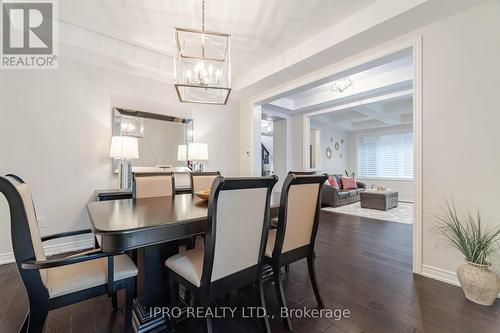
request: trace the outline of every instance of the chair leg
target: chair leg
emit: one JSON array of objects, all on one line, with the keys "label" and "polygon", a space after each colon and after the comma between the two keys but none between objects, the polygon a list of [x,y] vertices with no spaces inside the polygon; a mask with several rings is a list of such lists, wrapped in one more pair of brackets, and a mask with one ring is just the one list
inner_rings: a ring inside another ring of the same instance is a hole
[{"label": "chair leg", "polygon": [[[273,265],[273,276],[275,284],[275,287],[279,303],[280,309],[280,313],[282,308],[287,308],[286,302],[282,285],[280,277],[280,269],[279,265]],[[289,317],[284,317],[286,318],[282,318],[285,324],[289,331],[293,331],[292,325]]]},{"label": "chair leg", "polygon": [[269,320],[267,313],[267,309],[265,300],[265,296],[264,292],[263,283],[262,273],[260,271],[258,281],[258,289],[257,287],[258,296],[259,306],[265,310],[265,315],[262,319],[262,324],[266,332],[267,333],[271,333],[271,330]]},{"label": "chair leg", "polygon": [[117,311],[118,307],[117,302],[117,292],[115,291],[111,297],[112,299],[112,305],[113,311]]},{"label": "chair leg", "polygon": [[[128,278],[126,282],[127,286],[126,289],[126,297],[125,318],[125,332],[129,333],[133,332],[132,321],[133,301],[135,294],[135,278]],[[116,297],[116,292],[114,296]]]},{"label": "chair leg", "polygon": [[312,254],[307,257],[308,269],[311,282],[319,308],[323,309],[325,308],[324,303],[320,294],[315,268],[315,256],[316,255]]},{"label": "chair leg", "polygon": [[289,264],[288,264],[283,267],[285,267],[285,271],[288,275],[289,271]]},{"label": "chair leg", "polygon": [[[170,272],[170,289],[169,300],[170,308],[172,309],[177,306],[179,295],[179,284],[177,280],[173,277],[172,272]],[[176,322],[175,318],[170,318],[169,322],[169,326],[172,332],[174,332],[176,327]]]},{"label": "chair leg", "polygon": [[[203,307],[205,311],[205,314],[210,307],[211,302],[210,297],[208,294],[202,292],[202,294],[200,298],[202,308]],[[213,327],[212,320],[211,316],[206,316],[206,332],[208,333],[212,333],[213,331]]]},{"label": "chair leg", "polygon": [[[48,304],[39,304],[41,303],[33,304],[30,301],[30,307],[28,316],[26,318],[28,321],[27,328],[27,332],[32,333],[42,333],[43,331],[47,315],[48,315]],[[25,324],[22,325],[25,327]]]}]

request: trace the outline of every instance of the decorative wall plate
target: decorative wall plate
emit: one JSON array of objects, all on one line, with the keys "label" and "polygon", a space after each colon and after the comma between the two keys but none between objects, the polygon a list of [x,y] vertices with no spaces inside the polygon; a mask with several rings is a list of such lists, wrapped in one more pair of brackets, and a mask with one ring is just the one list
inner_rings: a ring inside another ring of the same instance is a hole
[{"label": "decorative wall plate", "polygon": [[330,141],[331,142],[333,142],[333,138],[331,136]]},{"label": "decorative wall plate", "polygon": [[340,145],[337,141],[335,144],[335,150],[339,150],[340,149]]},{"label": "decorative wall plate", "polygon": [[332,151],[330,147],[327,147],[325,153],[325,154],[327,158],[327,159],[331,159],[332,157]]},{"label": "decorative wall plate", "polygon": [[341,139],[341,144],[344,144],[344,139]]}]

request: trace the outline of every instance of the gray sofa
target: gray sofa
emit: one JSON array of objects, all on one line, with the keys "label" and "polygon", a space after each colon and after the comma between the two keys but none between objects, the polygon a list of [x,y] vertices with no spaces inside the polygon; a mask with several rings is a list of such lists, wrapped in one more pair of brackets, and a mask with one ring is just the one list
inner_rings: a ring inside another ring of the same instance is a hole
[{"label": "gray sofa", "polygon": [[358,189],[343,189],[341,183],[341,179],[342,175],[329,175],[336,178],[340,188],[338,189],[332,186],[325,184],[322,191],[322,206],[338,207],[360,201],[360,193],[366,189],[366,185],[361,182],[357,182]]}]

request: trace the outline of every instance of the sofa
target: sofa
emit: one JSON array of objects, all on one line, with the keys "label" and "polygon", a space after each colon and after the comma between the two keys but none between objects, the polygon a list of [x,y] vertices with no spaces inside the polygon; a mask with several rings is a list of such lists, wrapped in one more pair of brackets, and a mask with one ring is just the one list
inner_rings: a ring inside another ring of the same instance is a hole
[{"label": "sofa", "polygon": [[337,182],[340,186],[338,189],[330,185],[327,181],[323,187],[321,201],[323,206],[337,207],[349,204],[360,201],[360,193],[366,189],[366,184],[361,182],[357,182],[357,189],[345,189],[343,188],[341,179],[342,175],[331,174],[330,176],[336,178]]}]

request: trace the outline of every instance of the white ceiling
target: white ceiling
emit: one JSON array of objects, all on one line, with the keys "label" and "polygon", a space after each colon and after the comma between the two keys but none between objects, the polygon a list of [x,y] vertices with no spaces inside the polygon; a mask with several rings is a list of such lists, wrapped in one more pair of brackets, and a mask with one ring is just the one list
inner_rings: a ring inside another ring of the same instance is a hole
[{"label": "white ceiling", "polygon": [[280,113],[286,115],[292,115],[302,113],[322,113],[345,108],[355,105],[359,105],[390,100],[391,99],[404,97],[411,93],[413,77],[412,54],[410,48],[379,59],[361,66],[360,69],[353,68],[348,75],[353,84],[342,92],[331,91],[332,82],[337,79],[336,75],[322,79],[279,96],[275,99],[268,100],[262,107],[264,113]]},{"label": "white ceiling", "polygon": [[[232,53],[233,77],[244,73],[273,57],[278,55],[348,17],[377,0],[254,0],[250,1],[238,0],[206,0],[206,30],[226,32],[232,34]],[[156,51],[171,57],[174,53],[174,27],[201,28],[201,0],[151,0],[147,1],[127,0],[59,0],[59,18],[64,22]]]},{"label": "white ceiling", "polygon": [[[402,57],[384,64],[353,74],[348,76],[352,82],[357,82],[389,72],[408,66],[412,65],[412,58],[411,54],[407,53]],[[332,81],[327,83],[308,89],[292,94],[286,98],[296,101],[309,96],[331,91]]]},{"label": "white ceiling", "polygon": [[412,124],[413,120],[413,102],[411,94],[407,96],[351,107],[311,117],[314,122],[330,125],[334,125],[339,128],[348,131],[364,130]]}]

